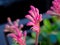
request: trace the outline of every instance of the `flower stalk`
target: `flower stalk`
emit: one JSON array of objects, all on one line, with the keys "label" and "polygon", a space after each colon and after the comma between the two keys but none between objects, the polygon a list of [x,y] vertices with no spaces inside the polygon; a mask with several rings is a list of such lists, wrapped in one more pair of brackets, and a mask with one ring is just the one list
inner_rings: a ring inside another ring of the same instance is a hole
[{"label": "flower stalk", "polygon": [[38,45],[38,39],[40,31],[40,23],[42,20],[42,14],[39,14],[39,10],[33,6],[30,6],[31,10],[29,10],[29,14],[25,16],[26,18],[30,20],[31,21],[27,23],[27,26],[33,26],[31,27],[32,31],[33,31],[37,34],[36,35],[35,45]]}]

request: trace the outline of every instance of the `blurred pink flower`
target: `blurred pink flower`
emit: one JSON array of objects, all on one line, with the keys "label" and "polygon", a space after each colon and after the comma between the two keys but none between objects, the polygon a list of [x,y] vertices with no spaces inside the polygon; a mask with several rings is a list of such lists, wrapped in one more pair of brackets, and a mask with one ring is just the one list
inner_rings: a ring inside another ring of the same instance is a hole
[{"label": "blurred pink flower", "polygon": [[29,6],[31,7],[31,10],[29,10],[29,14],[25,16],[26,18],[30,20],[31,21],[27,23],[27,26],[33,26],[32,29],[34,31],[39,33],[40,31],[40,25],[39,24],[42,20],[42,14],[39,14],[39,10],[33,6]]},{"label": "blurred pink flower", "polygon": [[7,24],[4,31],[7,32],[11,32],[11,33],[7,35],[10,36],[15,40],[18,41],[16,42],[20,44],[18,45],[26,45],[26,37],[27,33],[28,32],[24,31],[24,34],[21,29],[23,28],[23,26],[21,23],[20,27],[18,23],[19,23],[19,19],[18,19],[12,23],[11,19],[9,17],[8,19],[9,25]]},{"label": "blurred pink flower", "polygon": [[52,3],[53,5],[50,10],[47,11],[47,14],[56,15],[56,16],[60,16],[60,0],[54,0]]}]

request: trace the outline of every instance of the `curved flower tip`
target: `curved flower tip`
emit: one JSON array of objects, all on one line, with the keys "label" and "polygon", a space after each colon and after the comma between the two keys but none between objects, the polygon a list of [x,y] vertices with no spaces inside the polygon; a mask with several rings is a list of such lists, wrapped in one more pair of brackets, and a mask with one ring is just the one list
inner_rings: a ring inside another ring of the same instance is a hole
[{"label": "curved flower tip", "polygon": [[39,18],[40,22],[44,19],[42,19],[42,14],[40,14]]},{"label": "curved flower tip", "polygon": [[33,26],[35,24],[33,22],[29,22],[28,21],[27,26]]},{"label": "curved flower tip", "polygon": [[24,31],[24,36],[26,40],[27,33],[28,32]]},{"label": "curved flower tip", "polygon": [[15,34],[13,33],[11,33],[6,36],[10,37],[9,36],[13,38],[17,38]]},{"label": "curved flower tip", "polygon": [[34,20],[32,16],[28,15],[24,16],[31,21],[35,22],[34,21]]},{"label": "curved flower tip", "polygon": [[10,17],[8,17],[7,20],[10,25],[13,25]]},{"label": "curved flower tip", "polygon": [[21,29],[25,26],[23,24],[20,24],[19,28]]},{"label": "curved flower tip", "polygon": [[24,30],[24,36],[28,35],[27,34],[26,30],[25,32]]},{"label": "curved flower tip", "polygon": [[34,12],[35,8],[32,4],[30,7]]},{"label": "curved flower tip", "polygon": [[9,32],[9,30],[7,30],[11,27],[7,24],[5,26],[4,32]]},{"label": "curved flower tip", "polygon": [[49,10],[45,13],[53,15],[55,14],[53,11]]}]

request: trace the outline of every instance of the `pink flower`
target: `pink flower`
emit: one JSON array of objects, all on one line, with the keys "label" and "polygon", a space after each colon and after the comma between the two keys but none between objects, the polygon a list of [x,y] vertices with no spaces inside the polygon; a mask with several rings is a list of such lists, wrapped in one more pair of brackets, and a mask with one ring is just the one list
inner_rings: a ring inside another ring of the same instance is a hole
[{"label": "pink flower", "polygon": [[29,14],[25,16],[26,18],[30,20],[31,21],[27,23],[27,26],[32,26],[32,30],[39,33],[40,31],[40,25],[39,24],[42,20],[42,14],[39,14],[39,10],[33,6],[29,6],[31,7],[31,10],[29,10]]},{"label": "pink flower", "polygon": [[54,0],[52,3],[53,5],[50,10],[47,11],[47,14],[55,15],[60,16],[60,0]]},{"label": "pink flower", "polygon": [[16,42],[20,44],[18,45],[26,45],[26,37],[27,33],[28,32],[24,31],[24,34],[21,29],[23,28],[23,26],[21,23],[20,27],[18,23],[19,23],[19,19],[17,19],[16,22],[15,20],[13,24],[10,18],[8,18],[9,25],[7,24],[4,31],[7,32],[11,32],[11,33],[7,35],[10,36],[15,40],[18,41]]}]

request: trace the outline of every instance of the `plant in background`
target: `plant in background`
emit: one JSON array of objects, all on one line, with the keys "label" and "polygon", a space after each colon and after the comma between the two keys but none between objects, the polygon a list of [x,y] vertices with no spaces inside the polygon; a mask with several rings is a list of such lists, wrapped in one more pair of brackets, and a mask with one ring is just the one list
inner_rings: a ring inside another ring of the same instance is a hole
[{"label": "plant in background", "polygon": [[47,11],[47,14],[55,15],[56,16],[60,16],[60,0],[55,0],[52,2],[53,6],[51,6],[51,9]]},{"label": "plant in background", "polygon": [[4,31],[7,32],[11,32],[11,33],[7,35],[10,36],[20,45],[26,45],[26,38],[27,32],[25,30],[23,34],[22,30],[23,26],[22,23],[20,26],[19,23],[19,19],[18,19],[12,23],[11,19],[9,17],[8,20],[9,24],[7,24]]},{"label": "plant in background", "polygon": [[36,44],[34,45],[38,45],[38,39],[40,31],[40,23],[42,20],[42,14],[39,14],[39,10],[33,6],[29,6],[31,7],[31,10],[29,10],[29,14],[25,16],[26,18],[30,20],[31,21],[27,23],[27,26],[32,26],[31,28],[35,33],[36,31],[36,43],[35,41]]}]

